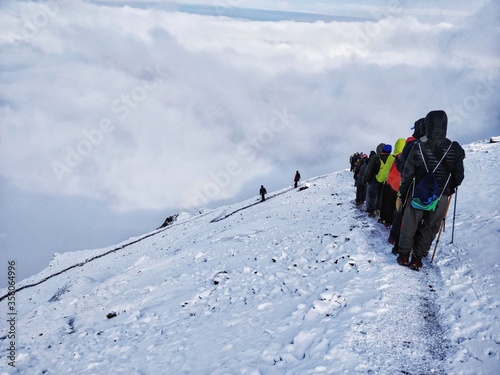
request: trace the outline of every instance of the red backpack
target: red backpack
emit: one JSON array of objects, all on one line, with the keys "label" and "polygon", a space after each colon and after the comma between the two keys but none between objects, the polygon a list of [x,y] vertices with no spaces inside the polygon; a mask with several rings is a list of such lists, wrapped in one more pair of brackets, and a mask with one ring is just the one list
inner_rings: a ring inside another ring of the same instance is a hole
[{"label": "red backpack", "polygon": [[[398,192],[401,181],[401,175],[399,171],[397,170],[396,165],[396,161],[394,161],[390,169],[389,174],[387,180],[387,182],[395,192]],[[400,154],[396,157],[399,158]]]}]

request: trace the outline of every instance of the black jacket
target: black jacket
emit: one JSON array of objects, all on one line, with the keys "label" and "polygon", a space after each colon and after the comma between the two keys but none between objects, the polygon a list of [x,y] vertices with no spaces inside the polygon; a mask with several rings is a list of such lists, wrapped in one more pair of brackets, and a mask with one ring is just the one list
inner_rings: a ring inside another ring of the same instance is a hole
[{"label": "black jacket", "polygon": [[[402,180],[399,191],[402,197],[406,197],[412,184],[414,177],[416,184],[427,172],[423,161],[423,157],[429,171],[433,171],[438,164],[442,156],[446,154],[446,156],[434,173],[437,179],[443,195],[447,196],[453,193],[456,187],[460,185],[464,178],[464,168],[463,161],[465,157],[465,153],[462,147],[456,142],[452,142],[446,137],[447,125],[447,117],[445,111],[432,111],[427,115],[425,124],[427,139],[425,142],[420,142],[420,149],[417,142],[413,147],[409,155],[402,174]],[[444,187],[451,172],[451,177],[445,188]]]},{"label": "black jacket", "polygon": [[414,139],[406,143],[406,144],[402,151],[400,155],[395,161],[397,170],[402,174],[407,160],[410,153],[416,143],[420,142],[420,140],[418,139]]},{"label": "black jacket", "polygon": [[367,158],[363,158],[360,163],[359,166],[359,168],[357,168],[356,173],[355,175],[357,184],[359,184],[359,185],[363,184],[363,179],[366,169],[368,163],[368,159]]},{"label": "black jacket", "polygon": [[[377,146],[376,153],[371,153],[369,158],[367,167],[366,167],[362,181],[362,183],[371,183],[379,171],[380,169],[380,158],[382,154],[382,150],[385,144],[382,143]],[[387,157],[387,156],[385,156],[384,163]]]}]

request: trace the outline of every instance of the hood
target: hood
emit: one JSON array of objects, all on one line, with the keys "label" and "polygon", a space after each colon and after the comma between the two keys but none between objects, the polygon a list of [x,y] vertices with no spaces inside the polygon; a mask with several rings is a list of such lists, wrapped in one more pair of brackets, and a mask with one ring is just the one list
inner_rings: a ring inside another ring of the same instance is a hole
[{"label": "hood", "polygon": [[396,141],[394,149],[394,154],[397,155],[401,153],[406,143],[406,139],[402,138],[400,138]]},{"label": "hood", "polygon": [[376,149],[376,151],[377,155],[381,155],[382,151],[383,153],[383,148],[385,145],[386,144],[382,143],[378,145]]},{"label": "hood", "polygon": [[438,145],[446,140],[447,124],[448,119],[446,113],[441,110],[436,110],[428,113],[425,119],[425,124],[426,134],[427,138],[433,141]]}]

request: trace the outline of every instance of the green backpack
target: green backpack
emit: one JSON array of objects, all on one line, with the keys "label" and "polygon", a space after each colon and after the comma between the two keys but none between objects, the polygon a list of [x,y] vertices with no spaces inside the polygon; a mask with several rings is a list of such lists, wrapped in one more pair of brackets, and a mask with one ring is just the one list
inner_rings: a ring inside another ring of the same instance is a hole
[{"label": "green backpack", "polygon": [[387,179],[389,174],[390,168],[391,167],[395,157],[393,154],[390,154],[386,160],[386,162],[384,162],[381,158],[380,161],[380,168],[375,178],[380,183],[385,183]]}]

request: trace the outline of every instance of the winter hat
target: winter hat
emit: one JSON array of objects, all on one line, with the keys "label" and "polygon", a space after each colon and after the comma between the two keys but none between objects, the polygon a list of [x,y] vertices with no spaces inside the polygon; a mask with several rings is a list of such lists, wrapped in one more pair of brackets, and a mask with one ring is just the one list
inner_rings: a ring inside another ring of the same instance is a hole
[{"label": "winter hat", "polygon": [[386,153],[391,153],[392,149],[392,146],[388,144],[387,144],[383,146],[383,150],[382,151]]},{"label": "winter hat", "polygon": [[421,118],[414,123],[414,127],[411,128],[414,129],[414,132],[412,136],[417,139],[419,139],[423,137],[426,133],[425,126],[425,119],[423,118]]}]

